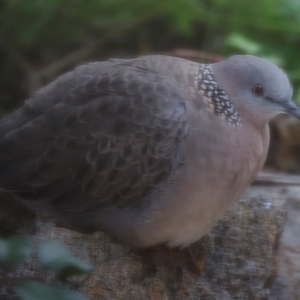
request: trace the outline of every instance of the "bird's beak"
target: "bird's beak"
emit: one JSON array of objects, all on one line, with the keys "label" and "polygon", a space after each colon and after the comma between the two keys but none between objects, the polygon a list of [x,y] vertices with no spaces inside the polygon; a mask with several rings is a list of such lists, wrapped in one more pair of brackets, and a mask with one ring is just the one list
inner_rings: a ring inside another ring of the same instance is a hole
[{"label": "bird's beak", "polygon": [[295,118],[300,119],[300,110],[295,104],[292,100],[288,100],[290,101],[285,102],[283,105],[284,108],[286,113],[290,114],[292,116],[297,117]]}]

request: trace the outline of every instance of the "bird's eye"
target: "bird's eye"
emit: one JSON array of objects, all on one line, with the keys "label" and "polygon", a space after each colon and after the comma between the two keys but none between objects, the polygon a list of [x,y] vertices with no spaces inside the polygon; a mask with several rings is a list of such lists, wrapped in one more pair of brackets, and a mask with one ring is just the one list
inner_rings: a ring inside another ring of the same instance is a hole
[{"label": "bird's eye", "polygon": [[263,96],[265,92],[265,90],[263,86],[258,84],[254,86],[253,86],[252,90],[254,94],[254,95],[259,96]]}]

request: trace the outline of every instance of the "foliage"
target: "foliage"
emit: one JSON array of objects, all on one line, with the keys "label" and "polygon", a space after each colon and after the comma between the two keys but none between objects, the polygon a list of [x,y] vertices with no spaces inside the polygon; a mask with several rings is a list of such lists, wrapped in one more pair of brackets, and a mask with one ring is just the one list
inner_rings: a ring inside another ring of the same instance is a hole
[{"label": "foliage", "polygon": [[[175,47],[187,47],[227,55],[234,53],[249,53],[268,58],[279,64],[287,70],[297,91],[300,87],[300,62],[298,49],[300,42],[300,2],[296,0],[263,0],[256,2],[249,0],[171,0],[92,0],[88,1],[80,0],[3,0],[0,5],[0,63],[1,67],[0,78],[0,113],[14,109],[17,103],[30,95],[33,91],[80,62],[114,56],[134,55],[158,51],[165,51]],[[68,62],[58,66],[54,64],[64,59]],[[296,96],[300,102],[300,93]],[[65,59],[72,55],[71,60]],[[40,72],[45,68],[45,72]]]},{"label": "foliage", "polygon": [[58,278],[62,279],[70,276],[83,274],[84,273],[88,273],[93,269],[90,265],[86,263],[81,261],[75,257],[69,254],[69,252],[65,249],[61,243],[51,240],[42,242],[39,246],[38,253],[38,258],[40,263],[43,268],[47,269],[51,269],[57,272]]},{"label": "foliage", "polygon": [[12,237],[8,240],[6,240],[0,239],[0,264],[6,268],[15,267],[19,265],[24,262],[24,260],[28,258],[31,252],[32,248],[30,242],[27,238],[21,237]]},{"label": "foliage", "polygon": [[177,0],[173,2],[168,1],[150,0],[116,0],[106,1],[92,0],[88,1],[78,0],[53,0],[49,1],[37,0],[28,1],[24,0],[6,0],[1,18],[6,26],[3,28],[2,33],[13,42],[15,46],[27,49],[44,46],[61,46],[71,42],[84,41],[90,37],[93,38],[92,32],[97,30],[101,33],[118,25],[122,26],[129,22],[136,22],[159,16],[165,16],[173,26],[175,30],[180,30],[187,31],[191,29],[190,22],[196,18],[196,14],[199,9],[197,1],[189,0]]},{"label": "foliage", "polygon": [[[42,269],[55,271],[58,279],[63,280],[72,276],[86,274],[92,271],[93,267],[73,256],[66,250],[62,244],[54,240],[47,240],[40,243],[37,252],[37,259]],[[51,299],[64,300],[88,300],[85,296],[79,293],[59,286],[41,283],[39,278],[22,278],[0,277],[0,286],[7,284],[14,285],[16,293],[23,300]],[[0,238],[0,263],[6,272],[20,266],[25,260],[29,258],[33,248],[28,238],[16,236],[6,240]]]}]

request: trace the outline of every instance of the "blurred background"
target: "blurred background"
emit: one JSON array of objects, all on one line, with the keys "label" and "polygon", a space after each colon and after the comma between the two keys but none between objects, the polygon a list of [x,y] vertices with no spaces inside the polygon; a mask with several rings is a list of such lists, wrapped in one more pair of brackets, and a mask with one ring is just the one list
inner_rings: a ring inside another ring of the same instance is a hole
[{"label": "blurred background", "polygon": [[[132,57],[140,55],[161,53],[183,57],[200,61],[217,61],[227,56],[238,53],[245,53],[259,56],[269,59],[286,70],[293,84],[295,92],[295,99],[300,105],[300,0],[263,0],[257,1],[243,0],[126,0],[3,0],[0,3],[0,117],[19,107],[33,92],[63,73],[85,62],[106,59],[110,57]],[[300,170],[300,159],[296,158],[300,150],[299,125],[293,120],[283,117],[272,128],[272,143],[268,164],[277,168],[295,172]],[[283,143],[289,145],[288,150],[282,150],[282,139],[288,139]],[[286,122],[290,128],[286,131]]]}]

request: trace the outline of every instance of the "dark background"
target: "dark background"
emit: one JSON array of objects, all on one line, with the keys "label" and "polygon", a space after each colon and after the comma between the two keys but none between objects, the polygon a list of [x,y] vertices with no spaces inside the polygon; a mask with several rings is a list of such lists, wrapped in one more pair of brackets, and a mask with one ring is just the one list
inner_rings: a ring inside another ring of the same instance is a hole
[{"label": "dark background", "polygon": [[[0,118],[17,107],[36,90],[63,73],[84,62],[105,59],[111,57],[130,57],[152,53],[160,53],[173,54],[198,60],[209,60],[214,61],[220,58],[216,55],[226,56],[236,53],[246,53],[268,58],[286,70],[295,88],[295,99],[300,101],[300,1],[296,0],[180,0],[70,0],[1,0],[0,5]],[[196,50],[201,52],[191,53],[185,50]],[[174,53],[174,49],[184,49]]]}]

